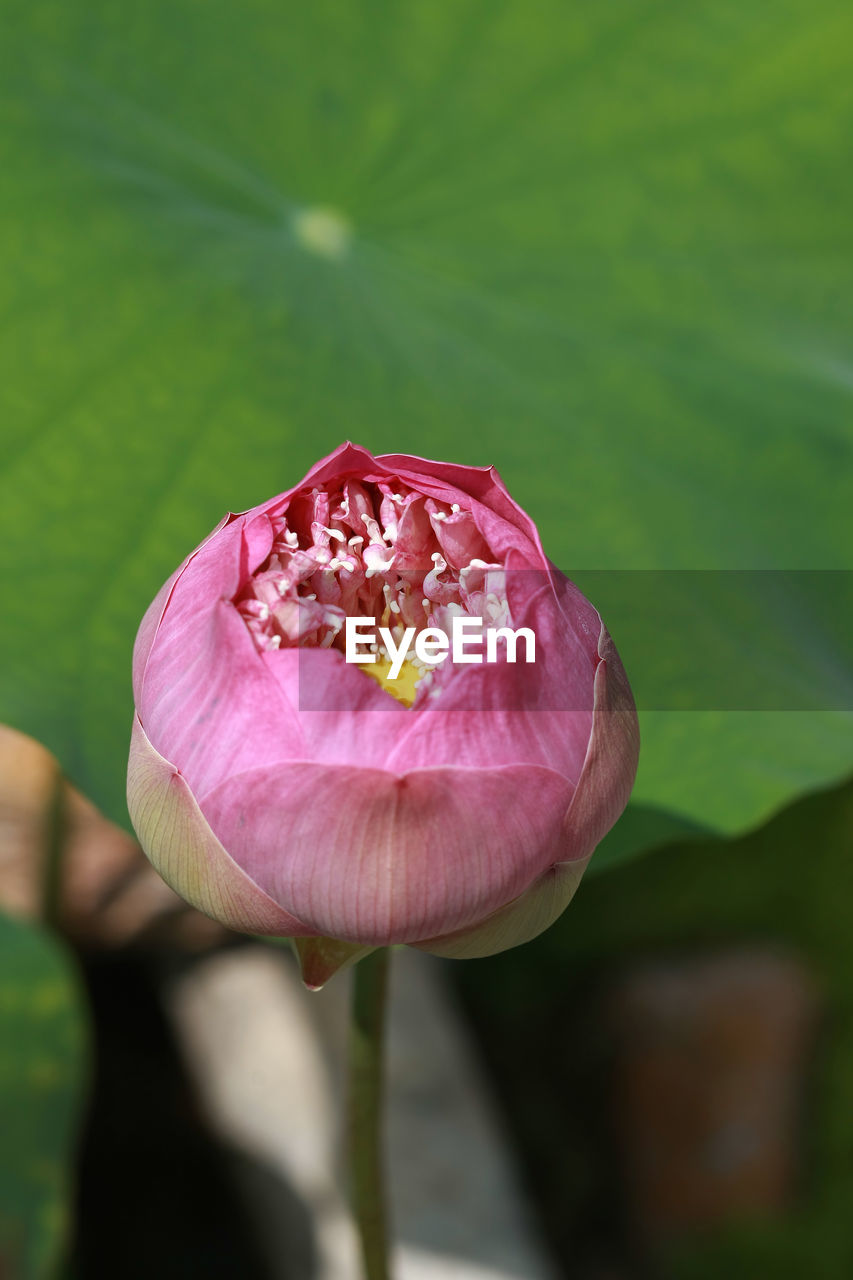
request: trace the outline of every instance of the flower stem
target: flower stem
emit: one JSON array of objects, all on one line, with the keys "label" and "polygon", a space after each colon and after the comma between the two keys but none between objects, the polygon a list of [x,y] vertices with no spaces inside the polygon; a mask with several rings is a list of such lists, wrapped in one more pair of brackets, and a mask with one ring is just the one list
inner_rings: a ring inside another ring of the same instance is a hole
[{"label": "flower stem", "polygon": [[389,1280],[385,1202],[382,1164],[381,1117],[383,1082],[382,1052],[389,955],[389,948],[380,948],[361,960],[354,969],[350,1062],[350,1173],[352,1206],[360,1234],[366,1280]]}]

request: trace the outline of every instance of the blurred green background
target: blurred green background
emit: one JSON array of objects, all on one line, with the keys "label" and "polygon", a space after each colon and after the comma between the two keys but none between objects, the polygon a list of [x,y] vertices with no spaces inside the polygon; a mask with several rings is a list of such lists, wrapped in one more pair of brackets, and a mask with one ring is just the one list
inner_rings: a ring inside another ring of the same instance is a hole
[{"label": "blurred green background", "polygon": [[[349,437],[371,448],[498,466],[512,493],[537,521],[551,559],[593,581],[598,570],[850,570],[853,182],[853,14],[846,2],[462,0],[434,3],[153,0],[141,7],[90,0],[2,0],[0,239],[0,566],[0,719],[48,744],[74,782],[121,824],[130,714],[129,657],[137,623],[159,585],[227,509],[242,510],[294,484],[315,459]],[[817,625],[812,602],[791,578],[780,613],[755,613],[746,574],[724,600],[700,590],[656,627],[614,602],[615,642],[665,688],[683,676],[691,635],[724,633],[730,664],[747,671],[783,649],[799,699],[791,710],[648,710],[635,798],[593,865],[611,872],[588,889],[547,944],[568,965],[596,902],[618,922],[621,897],[648,883],[641,913],[661,941],[738,903],[738,931],[764,933],[778,866],[806,869],[830,840],[833,872],[771,919],[776,933],[819,957],[829,990],[849,993],[849,961],[816,940],[849,889],[850,820],[813,798],[808,826],[775,819],[773,858],[730,843],[805,796],[841,782],[853,769],[850,697],[826,698],[835,679],[850,691],[845,630]],[[688,912],[671,881],[693,866],[703,901]],[[632,944],[627,924],[598,937],[614,954]]]}]

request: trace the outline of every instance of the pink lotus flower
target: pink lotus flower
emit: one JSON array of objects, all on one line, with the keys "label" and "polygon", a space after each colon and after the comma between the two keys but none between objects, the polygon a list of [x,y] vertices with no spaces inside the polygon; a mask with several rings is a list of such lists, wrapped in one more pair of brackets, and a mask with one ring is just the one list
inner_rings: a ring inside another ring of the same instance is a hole
[{"label": "pink lotus flower", "polygon": [[[546,929],[568,904],[595,847],[626,805],[636,769],[639,733],[633,700],[621,663],[594,607],[545,559],[534,523],[513,501],[495,471],[395,455],[378,457],[347,443],[315,466],[297,487],[241,515],[228,515],[163,586],[141,622],[134,653],[135,715],[128,776],[128,809],[143,848],[165,879],[188,901],[233,929],[295,938],[306,982],[315,987],[344,963],[377,946],[404,942],[445,956],[480,956],[516,945]],[[361,667],[345,660],[346,617],[372,618],[395,636],[434,628],[447,634],[459,615],[535,632],[535,661],[451,662],[429,668],[410,657],[394,682],[384,661]]]}]

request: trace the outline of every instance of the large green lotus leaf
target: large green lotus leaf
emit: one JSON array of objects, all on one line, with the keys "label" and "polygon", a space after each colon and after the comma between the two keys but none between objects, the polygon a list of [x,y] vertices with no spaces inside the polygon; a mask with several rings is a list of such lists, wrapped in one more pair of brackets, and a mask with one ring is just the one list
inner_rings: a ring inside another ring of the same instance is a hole
[{"label": "large green lotus leaf", "polygon": [[[99,0],[7,0],[4,6],[0,310],[4,318],[0,371],[3,598],[0,716],[42,738],[109,813],[120,817],[130,712],[129,655],[136,624],[157,587],[227,508],[241,510],[293,484],[313,460],[349,436],[371,447],[496,465],[538,522],[554,562],[577,569],[847,569],[850,556],[853,229],[850,143],[853,15],[844,0],[568,3],[564,0],[441,0],[431,3],[152,0],[132,7]],[[721,831],[755,823],[795,793],[840,776],[853,764],[850,717],[807,692],[812,673],[832,671],[838,652],[793,608],[794,645],[807,648],[805,708],[656,707],[644,715],[637,840],[649,840],[656,810]],[[731,648],[757,665],[776,639],[773,620],[758,618]],[[660,662],[687,643],[677,619],[659,635]],[[613,631],[626,652],[635,648],[630,614]],[[712,618],[713,602],[697,599],[692,628]]]},{"label": "large green lotus leaf", "polygon": [[0,1174],[0,1274],[7,1280],[46,1280],[54,1275],[66,1234],[71,1148],[83,1095],[86,1054],[85,1017],[77,978],[56,941],[39,929],[0,915]]}]

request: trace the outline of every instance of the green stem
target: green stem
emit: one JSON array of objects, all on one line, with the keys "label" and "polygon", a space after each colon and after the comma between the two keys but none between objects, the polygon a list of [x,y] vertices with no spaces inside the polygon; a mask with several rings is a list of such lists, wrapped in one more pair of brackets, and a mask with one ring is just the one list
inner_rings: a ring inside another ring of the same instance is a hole
[{"label": "green stem", "polygon": [[357,963],[354,970],[350,1065],[350,1172],[352,1205],[360,1235],[366,1280],[389,1280],[385,1202],[382,1164],[381,1117],[383,1082],[382,1050],[389,953],[388,948],[379,948]]}]

